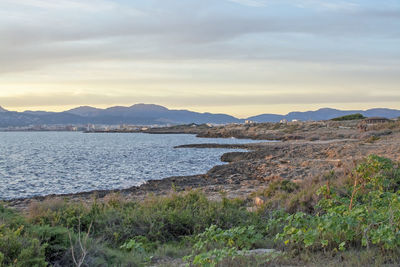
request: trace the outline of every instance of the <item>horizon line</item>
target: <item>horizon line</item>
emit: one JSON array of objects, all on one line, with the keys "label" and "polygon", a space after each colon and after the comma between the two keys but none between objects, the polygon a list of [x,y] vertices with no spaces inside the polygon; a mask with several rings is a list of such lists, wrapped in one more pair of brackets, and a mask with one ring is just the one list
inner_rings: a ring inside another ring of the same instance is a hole
[{"label": "horizon line", "polygon": [[328,109],[340,111],[359,111],[363,112],[376,109],[400,110],[400,108],[396,109],[397,108],[378,107],[363,109],[344,109],[329,107],[323,107],[315,109],[304,109],[303,111],[299,110],[293,110],[285,114],[279,113],[269,113],[265,112],[245,117],[241,117],[229,114],[229,113],[214,112],[204,111],[205,112],[197,111],[193,111],[192,109],[184,108],[170,108],[166,106],[158,104],[150,103],[137,103],[130,105],[126,106],[122,105],[117,105],[109,106],[104,108],[88,105],[82,105],[60,111],[40,110],[35,110],[29,109],[22,111],[11,110],[0,104],[0,110],[3,109],[9,112],[16,112],[20,113],[29,112],[37,112],[60,113],[66,112],[80,108],[86,108],[84,107],[91,108],[101,110],[106,110],[112,108],[118,107],[125,108],[129,108],[138,105],[157,106],[165,108],[168,110],[172,110],[189,111],[199,113],[222,114],[231,116],[237,119],[245,119],[258,116],[267,114],[270,115],[276,115],[285,116],[291,113],[302,112],[313,112],[321,110]]}]

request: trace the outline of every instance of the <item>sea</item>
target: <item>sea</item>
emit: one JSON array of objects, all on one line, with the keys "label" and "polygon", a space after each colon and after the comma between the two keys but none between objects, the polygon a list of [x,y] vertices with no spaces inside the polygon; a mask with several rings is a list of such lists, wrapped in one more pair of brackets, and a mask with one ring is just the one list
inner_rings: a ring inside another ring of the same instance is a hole
[{"label": "sea", "polygon": [[92,133],[70,132],[0,132],[0,199],[4,200],[54,194],[75,193],[94,190],[127,188],[140,185],[149,180],[153,180],[174,176],[185,176],[205,173],[214,166],[222,164],[220,157],[225,153],[231,151],[241,151],[237,149],[201,148],[173,148],[178,145],[198,143],[237,144],[259,142],[247,139],[201,138],[188,134],[163,134],[125,133]]}]

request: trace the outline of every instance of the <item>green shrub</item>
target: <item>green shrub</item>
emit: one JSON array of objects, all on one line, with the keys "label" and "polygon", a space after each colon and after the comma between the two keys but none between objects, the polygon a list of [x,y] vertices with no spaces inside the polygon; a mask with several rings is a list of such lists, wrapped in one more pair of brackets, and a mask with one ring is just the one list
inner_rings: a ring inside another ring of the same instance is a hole
[{"label": "green shrub", "polygon": [[4,224],[0,226],[0,266],[47,266],[47,262],[45,260],[45,247],[40,244],[39,240],[28,236],[24,229],[23,225],[16,229],[10,228]]},{"label": "green shrub", "polygon": [[31,235],[35,237],[42,242],[46,244],[45,249],[46,261],[53,263],[57,261],[65,255],[70,248],[70,243],[68,235],[68,229],[63,227],[52,227],[47,225],[41,226],[37,226],[35,225],[30,228]]},{"label": "green shrub", "polygon": [[340,121],[355,120],[359,120],[367,118],[365,117],[361,114],[359,113],[355,113],[357,114],[352,114],[339,117],[331,119],[333,121]]},{"label": "green shrub", "polygon": [[251,249],[254,244],[262,238],[261,234],[257,232],[254,226],[249,226],[237,227],[226,230],[219,228],[215,225],[210,225],[204,232],[199,234],[194,238],[195,242],[194,249],[201,250],[206,249],[210,247],[235,247],[238,249]]},{"label": "green shrub", "polygon": [[194,239],[195,243],[193,247],[192,254],[186,257],[185,256],[185,261],[192,261],[194,265],[209,266],[215,266],[221,261],[228,257],[232,258],[238,255],[238,249],[244,250],[251,249],[255,243],[262,239],[263,236],[257,232],[254,226],[237,227],[226,230],[219,228],[215,225],[211,225],[202,233],[197,235]]},{"label": "green shrub", "polygon": [[47,266],[47,263],[45,259],[45,252],[46,244],[31,234],[30,226],[23,217],[19,215],[15,212],[0,205],[0,266]]},{"label": "green shrub", "polygon": [[[71,203],[64,201],[56,201],[46,202],[32,207],[29,214],[30,222],[36,226],[32,228],[35,237],[48,244],[46,248],[46,259],[53,263],[60,259],[58,263],[66,265],[72,264],[71,252],[68,238],[68,230],[72,235],[76,253],[80,252],[74,241],[79,231],[86,233],[91,224],[90,241],[86,263],[102,262],[110,265],[130,262],[143,263],[149,262],[153,254],[170,242],[183,242],[189,236],[196,235],[203,232],[211,225],[215,225],[220,229],[228,229],[248,225],[254,225],[258,230],[264,228],[263,220],[259,214],[248,212],[246,208],[246,202],[242,200],[229,200],[225,198],[221,201],[209,201],[204,194],[197,191],[190,191],[185,193],[176,194],[166,197],[151,197],[141,202],[130,202],[115,198],[109,201],[99,202],[95,200],[93,204]],[[98,239],[103,245],[97,244]]]},{"label": "green shrub", "polygon": [[318,203],[319,212],[315,215],[298,212],[294,214],[280,214],[269,223],[269,227],[275,226],[283,221],[285,225],[282,232],[277,234],[276,239],[283,241],[287,245],[291,245],[295,248],[344,250],[350,247],[358,248],[375,246],[383,250],[392,250],[400,248],[400,193],[399,189],[400,177],[399,167],[388,159],[372,155],[367,158],[364,162],[358,165],[351,177],[353,183],[347,186],[345,195],[334,188],[321,187],[318,193],[325,197]]},{"label": "green shrub", "polygon": [[157,247],[157,244],[153,242],[150,242],[146,237],[142,236],[137,236],[127,241],[122,245],[121,244],[120,248],[129,251],[134,251],[142,253],[145,252],[150,252],[154,251]]},{"label": "green shrub", "polygon": [[203,194],[196,192],[190,192],[181,196],[177,194],[170,197],[158,198],[150,199],[141,203],[134,205],[123,206],[119,209],[106,209],[103,215],[95,221],[95,229],[100,229],[103,236],[108,240],[116,245],[119,245],[124,242],[137,236],[143,236],[153,242],[158,241],[162,243],[175,240],[179,240],[184,236],[196,234],[202,232],[207,227],[212,224],[216,224],[221,227],[225,228],[229,228],[233,226],[245,224],[249,221],[256,221],[256,216],[247,212],[244,203],[240,201],[223,200],[222,202],[213,202],[208,200]]},{"label": "green shrub", "polygon": [[78,203],[70,204],[66,200],[61,202],[56,202],[50,201],[49,203],[45,202],[31,207],[30,212],[30,221],[35,224],[43,225],[58,226],[62,226],[68,228],[74,228],[76,231],[79,224],[82,231],[87,231],[91,223],[99,212],[100,206],[96,201],[89,207],[82,203]]},{"label": "green shrub", "polygon": [[181,237],[200,233],[213,224],[225,229],[241,225],[261,223],[261,218],[255,214],[248,212],[244,201],[223,199],[219,202],[208,200],[203,193],[193,191],[184,194],[177,194],[167,197],[150,198],[140,203],[132,202],[122,202],[118,204],[113,200],[112,204],[96,202],[90,206],[78,203],[58,205],[57,209],[35,207],[35,213],[31,217],[31,221],[40,225],[48,225],[72,228],[77,232],[78,221],[81,220],[81,231],[86,232],[91,222],[93,223],[92,237],[100,237],[113,246],[117,248],[127,241],[141,235],[152,242],[158,241],[162,243],[181,239]]}]

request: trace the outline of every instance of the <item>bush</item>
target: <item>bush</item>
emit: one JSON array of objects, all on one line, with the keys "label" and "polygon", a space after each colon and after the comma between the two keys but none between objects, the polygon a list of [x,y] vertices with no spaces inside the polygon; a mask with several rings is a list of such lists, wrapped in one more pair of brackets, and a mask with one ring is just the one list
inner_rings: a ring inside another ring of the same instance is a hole
[{"label": "bush", "polygon": [[400,193],[399,189],[400,179],[399,167],[388,159],[372,155],[363,162],[359,164],[349,179],[354,182],[345,188],[346,194],[341,193],[335,188],[321,187],[318,193],[324,197],[318,203],[319,212],[315,215],[298,212],[294,214],[281,213],[270,222],[269,227],[275,227],[279,223],[284,222],[285,226],[281,232],[277,234],[276,240],[281,240],[287,245],[291,245],[297,249],[326,250],[324,249],[345,250],[350,247],[358,248],[375,246],[383,250],[394,250],[400,248],[400,201]]},{"label": "bush", "polygon": [[52,263],[56,262],[65,255],[65,254],[70,248],[70,243],[68,235],[68,229],[63,227],[52,227],[47,225],[41,226],[35,226],[37,225],[31,227],[30,231],[32,236],[36,237],[37,239],[46,244],[45,249],[46,261]]},{"label": "bush", "polygon": [[365,117],[361,114],[359,113],[355,113],[357,114],[352,114],[339,117],[331,119],[333,121],[342,121],[355,120],[359,120],[367,118]]},{"label": "bush", "polygon": [[284,209],[286,212],[292,213],[297,211],[312,212],[314,211],[314,207],[317,202],[315,195],[315,193],[321,184],[321,180],[315,180],[303,181],[299,184],[294,183],[288,180],[277,180],[270,182],[267,188],[261,191],[256,193],[255,195],[262,196],[265,198],[265,202],[263,206],[264,210],[272,211]]},{"label": "bush", "polygon": [[157,247],[157,244],[149,241],[146,237],[142,236],[136,236],[136,237],[127,241],[122,245],[121,244],[120,248],[129,251],[133,251],[142,253],[143,252],[150,252],[154,251]]},{"label": "bush", "polygon": [[[171,195],[167,197],[151,197],[141,202],[124,201],[115,195],[102,202],[94,200],[93,204],[75,203],[69,203],[65,201],[51,201],[31,206],[29,213],[29,222],[33,224],[32,235],[46,245],[45,254],[48,262],[66,265],[73,265],[71,249],[73,245],[76,257],[80,257],[80,249],[76,242],[79,231],[85,234],[92,225],[88,242],[87,255],[85,259],[85,264],[103,263],[107,265],[136,264],[148,263],[154,253],[159,253],[166,244],[173,243],[185,242],[188,236],[200,234],[212,224],[222,230],[249,225],[254,225],[257,230],[264,229],[263,220],[259,214],[248,212],[246,208],[246,202],[242,200],[233,200],[209,201],[204,194],[197,191],[190,191],[185,193]],[[285,183],[284,190],[291,190],[291,185]],[[70,232],[72,237],[71,244],[68,237]]]},{"label": "bush", "polygon": [[197,235],[194,239],[195,245],[194,243],[192,254],[186,257],[185,256],[185,261],[193,261],[193,264],[205,266],[216,266],[216,264],[228,257],[232,258],[238,255],[238,249],[246,250],[252,248],[256,242],[262,239],[263,236],[257,232],[254,226],[237,227],[227,230],[223,230],[214,225],[212,225],[202,233]]},{"label": "bush", "polygon": [[94,237],[100,237],[116,247],[121,246],[124,242],[138,236],[142,236],[153,242],[155,241],[164,242],[180,240],[184,236],[201,233],[208,227],[213,224],[225,229],[250,223],[260,223],[262,219],[246,210],[245,202],[240,200],[231,200],[225,199],[221,202],[209,201],[202,193],[191,191],[185,194],[177,194],[167,197],[150,198],[140,203],[132,202],[124,202],[117,205],[114,200],[112,204],[95,202],[90,207],[82,204],[67,204],[60,206],[57,210],[35,208],[35,213],[31,218],[32,222],[42,225],[58,226],[76,229],[80,217],[81,223],[81,231],[87,231],[89,224],[93,222],[92,232]]},{"label": "bush", "polygon": [[11,211],[1,206],[0,207],[0,266],[47,266],[47,263],[45,259],[45,245],[42,245],[38,239],[31,236],[29,231],[27,231],[26,223],[22,218]]}]

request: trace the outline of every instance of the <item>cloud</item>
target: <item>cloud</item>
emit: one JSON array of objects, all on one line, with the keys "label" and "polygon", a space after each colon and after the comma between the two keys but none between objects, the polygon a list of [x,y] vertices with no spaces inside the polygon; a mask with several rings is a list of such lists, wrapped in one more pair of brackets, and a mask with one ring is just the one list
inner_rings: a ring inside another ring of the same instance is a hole
[{"label": "cloud", "polygon": [[284,4],[288,6],[304,8],[308,8],[320,10],[341,11],[345,11],[356,10],[361,6],[353,1],[341,1],[335,0],[337,1],[317,0],[227,0],[227,1],[239,4],[244,6],[255,7],[265,7]]},{"label": "cloud", "polygon": [[268,2],[267,0],[228,0],[228,1],[236,3],[247,6],[255,7],[259,7],[266,6]]},{"label": "cloud", "polygon": [[353,1],[343,1],[335,0],[337,1],[317,0],[300,0],[296,1],[293,1],[294,4],[300,7],[305,8],[315,8],[320,10],[339,11],[355,11],[359,9],[360,9],[360,4],[356,3]]},{"label": "cloud", "polygon": [[378,95],[368,91],[362,94],[357,91],[350,91],[346,93],[325,92],[309,94],[299,93],[274,93],[270,94],[266,93],[262,94],[215,94],[211,97],[207,94],[174,95],[157,96],[144,94],[136,95],[90,94],[85,93],[77,94],[72,94],[68,92],[63,92],[43,95],[37,94],[27,94],[21,95],[0,97],[1,106],[10,109],[14,107],[32,107],[49,106],[49,103],[54,106],[75,106],[84,105],[103,106],[112,103],[122,105],[130,105],[143,102],[150,103],[156,103],[168,106],[176,106],[176,103],[184,103],[185,107],[231,106],[264,105],[262,106],[275,105],[284,105],[288,104],[299,105],[305,105],[317,103],[321,105],[327,105],[335,103],[386,103],[396,102],[400,98],[400,94],[394,91],[390,94]]},{"label": "cloud", "polygon": [[[370,17],[361,13],[344,13],[340,12],[326,13],[321,13],[308,10],[304,11],[290,8],[285,12],[280,9],[276,13],[274,8],[266,8],[259,11],[234,9],[230,10],[216,1],[204,0],[205,4],[196,6],[193,1],[187,1],[187,4],[168,6],[174,0],[164,4],[156,1],[158,8],[152,7],[137,7],[114,2],[103,12],[100,7],[95,14],[97,19],[93,19],[93,15],[81,8],[73,8],[70,12],[61,10],[59,11],[48,8],[44,11],[34,9],[29,12],[22,12],[19,5],[3,10],[3,15],[0,19],[0,29],[2,44],[7,44],[21,46],[46,42],[55,42],[93,40],[117,37],[126,37],[151,38],[157,35],[161,39],[178,43],[212,42],[229,41],[241,36],[257,33],[300,33],[320,35],[361,36],[382,35],[395,29],[394,25],[387,25],[379,20],[370,21]],[[300,1],[312,6],[317,2],[321,6],[342,6],[341,2],[333,4],[328,1]],[[90,7],[98,7],[91,1],[78,2],[63,0],[73,7],[82,3]],[[249,4],[264,5],[267,1],[241,0]],[[55,1],[23,0],[27,1],[51,3],[48,5],[64,6],[59,4],[50,4]],[[180,12],[171,9],[179,6]],[[104,1],[105,7],[109,3]],[[10,16],[10,12],[15,14]]]},{"label": "cloud", "polygon": [[[137,102],[128,98],[128,88],[139,83],[142,68],[133,65],[146,65],[146,73],[156,73],[167,77],[151,77],[140,81],[142,85],[164,85],[153,89],[153,102],[168,103],[179,101],[193,105],[224,104],[225,98],[233,105],[244,103],[292,103],[290,95],[271,96],[271,101],[263,99],[254,88],[277,86],[281,88],[290,85],[289,89],[321,86],[322,97],[311,96],[308,92],[292,94],[304,103],[320,101],[350,101],[342,98],[322,94],[340,83],[343,88],[380,87],[380,91],[389,92],[399,80],[394,78],[400,67],[400,52],[399,48],[400,28],[399,6],[392,1],[346,0],[333,1],[317,0],[152,0],[141,1],[79,0],[1,0],[0,5],[0,95],[10,94],[13,88],[22,88],[26,91],[40,91],[41,86],[52,92],[60,85],[71,85],[70,93],[87,87],[87,80],[93,79],[92,87],[98,84],[110,84],[110,90],[120,90],[122,96],[109,97],[100,92],[93,95],[94,104]],[[84,104],[92,98],[88,96],[70,96],[66,94],[49,98],[26,94],[26,101],[37,101],[31,104],[12,98],[1,100],[18,105],[40,105],[54,101],[59,104]],[[212,89],[224,85],[225,89],[238,84],[249,87],[248,93],[256,97],[213,97]],[[204,85],[208,90],[208,96],[199,96],[199,101],[183,96],[201,90],[195,85]],[[179,97],[162,98],[165,89],[177,88]],[[390,92],[378,100],[387,101],[395,96]],[[358,98],[370,102],[372,97],[363,96]],[[359,92],[348,97],[358,97]],[[88,75],[87,79],[82,79],[81,75]],[[180,89],[187,85],[192,85],[186,89]],[[370,67],[367,71],[360,66]]]},{"label": "cloud", "polygon": [[115,3],[111,1],[103,0],[87,0],[83,1],[75,0],[59,0],[55,1],[49,0],[18,0],[17,2],[14,0],[2,0],[2,5],[3,5],[12,9],[17,4],[21,8],[38,8],[42,10],[53,10],[51,11],[61,10],[76,9],[94,12],[95,11],[110,9],[116,7]]},{"label": "cloud", "polygon": [[[191,1],[180,4],[174,1],[168,1],[164,4],[158,1],[151,1],[153,5],[145,6],[126,5],[120,2],[100,1],[98,6],[92,1],[64,1],[25,0],[17,2],[8,0],[0,4],[5,6],[0,17],[0,71],[6,72],[30,70],[48,65],[82,61],[100,61],[110,59],[137,60],[147,60],[235,59],[269,59],[325,61],[351,57],[355,61],[369,57],[383,58],[379,52],[375,54],[360,52],[371,39],[393,38],[392,44],[398,43],[400,21],[387,21],[384,15],[375,17],[370,14],[372,10],[347,14],[342,12],[321,13],[308,10],[304,11],[296,10],[275,12],[275,8],[269,7],[260,11],[231,9],[217,1],[204,0],[204,4]],[[326,4],[326,1],[297,1],[305,3],[310,7],[313,3]],[[267,1],[251,1],[247,4],[265,4]],[[390,51],[396,48],[381,47],[381,50]],[[27,5],[35,7],[31,10],[22,9]],[[379,50],[376,46],[369,46],[368,49]],[[65,4],[67,11],[58,9]],[[375,10],[377,15],[383,10]],[[181,11],[174,10],[179,6]],[[394,12],[386,9],[385,12]]]}]

